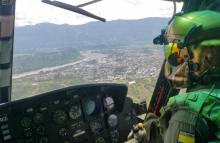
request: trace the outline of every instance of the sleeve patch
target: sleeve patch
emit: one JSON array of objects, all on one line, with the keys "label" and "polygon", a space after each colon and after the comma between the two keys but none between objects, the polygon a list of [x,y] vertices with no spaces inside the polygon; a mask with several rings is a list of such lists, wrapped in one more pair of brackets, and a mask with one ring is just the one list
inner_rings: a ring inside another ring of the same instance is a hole
[{"label": "sleeve patch", "polygon": [[193,134],[181,131],[180,132],[178,138],[178,139],[177,143],[195,143],[195,135]]}]

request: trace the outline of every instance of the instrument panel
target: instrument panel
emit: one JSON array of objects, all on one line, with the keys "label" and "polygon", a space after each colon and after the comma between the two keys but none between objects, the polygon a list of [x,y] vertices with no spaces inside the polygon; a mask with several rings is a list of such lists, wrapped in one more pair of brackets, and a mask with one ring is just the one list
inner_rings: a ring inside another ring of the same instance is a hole
[{"label": "instrument panel", "polygon": [[106,143],[111,142],[115,143],[124,141],[126,137],[126,130],[130,130],[134,122],[132,112],[124,113],[124,103],[126,102],[127,86],[120,84],[91,84],[87,85],[75,86],[46,93],[32,97],[0,105],[0,142],[9,143],[83,143]]}]

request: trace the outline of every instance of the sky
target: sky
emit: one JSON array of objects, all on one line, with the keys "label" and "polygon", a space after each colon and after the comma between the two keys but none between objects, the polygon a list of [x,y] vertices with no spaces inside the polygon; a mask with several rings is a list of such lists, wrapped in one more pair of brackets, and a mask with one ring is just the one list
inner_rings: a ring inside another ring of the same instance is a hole
[{"label": "sky", "polygon": [[[173,12],[173,6],[172,2],[167,2],[160,0],[102,0],[102,1],[82,8],[86,10],[101,17],[105,17],[107,21],[122,19],[140,19],[150,17],[171,17]],[[58,8],[51,6],[41,2],[41,0],[16,0],[16,20],[15,25],[18,26],[33,25],[46,22],[57,24],[64,24],[77,25],[87,23],[93,21],[97,21],[90,18],[68,11]],[[58,0],[60,1],[75,5],[86,2],[91,0]],[[178,4],[178,10],[182,9],[181,8],[181,4]]]}]

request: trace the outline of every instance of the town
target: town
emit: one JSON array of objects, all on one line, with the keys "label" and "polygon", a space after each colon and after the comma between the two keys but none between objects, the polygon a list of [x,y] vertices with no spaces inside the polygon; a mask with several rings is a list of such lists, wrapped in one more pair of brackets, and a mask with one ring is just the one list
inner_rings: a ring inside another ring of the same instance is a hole
[{"label": "town", "polygon": [[[89,50],[81,51],[81,59],[73,62],[62,65],[52,67],[48,67],[37,70],[19,74],[15,74],[13,77],[13,91],[15,99],[20,98],[24,96],[30,96],[41,93],[46,91],[78,84],[94,83],[113,82],[120,83],[124,83],[130,86],[135,86],[135,92],[131,91],[130,90],[130,94],[139,94],[145,91],[137,91],[143,89],[137,86],[140,82],[143,83],[144,88],[150,92],[152,92],[154,86],[163,60],[163,52],[161,48],[153,46],[144,46],[146,47],[130,48],[107,49],[99,50]],[[24,90],[28,88],[34,90]],[[139,95],[141,97],[145,95]]]}]

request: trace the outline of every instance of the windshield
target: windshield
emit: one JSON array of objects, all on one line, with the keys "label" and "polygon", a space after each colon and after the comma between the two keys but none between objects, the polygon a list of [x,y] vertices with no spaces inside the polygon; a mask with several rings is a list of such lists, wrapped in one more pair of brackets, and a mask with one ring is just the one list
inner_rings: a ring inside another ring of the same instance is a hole
[{"label": "windshield", "polygon": [[[38,0],[26,1],[28,0],[18,0],[16,7],[16,20],[14,50],[13,73],[13,81],[12,100],[16,100],[61,88],[75,85],[93,83],[123,83],[128,85],[128,95],[136,102],[140,102],[151,96],[164,58],[162,48],[152,44],[153,39],[160,34],[160,30],[166,26],[173,12],[173,4],[170,2],[165,2],[157,0],[148,1],[144,0],[104,0],[82,8],[99,16],[106,18],[107,22],[103,23],[87,17],[42,3]],[[62,0],[62,2],[66,2],[70,4],[77,5],[88,2],[88,0],[72,1],[74,0]],[[182,4],[178,4],[179,11]]]}]

